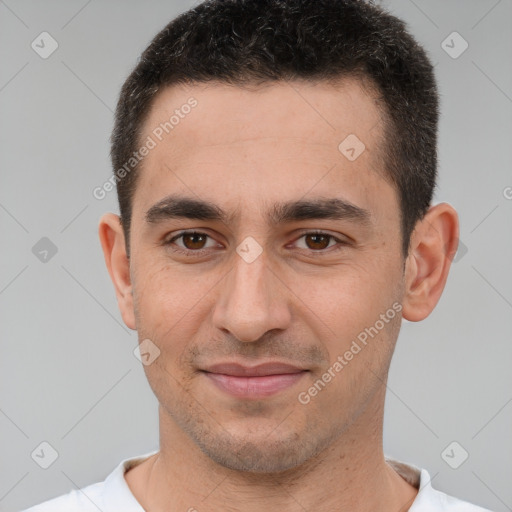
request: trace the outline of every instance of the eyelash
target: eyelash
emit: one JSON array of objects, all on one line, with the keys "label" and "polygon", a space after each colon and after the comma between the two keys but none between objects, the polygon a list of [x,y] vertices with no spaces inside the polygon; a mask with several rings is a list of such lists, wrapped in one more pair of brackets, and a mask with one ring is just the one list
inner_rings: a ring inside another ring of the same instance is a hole
[{"label": "eyelash", "polygon": [[[175,245],[172,250],[187,256],[200,256],[209,251],[209,248],[196,250],[183,248],[174,244],[174,241],[179,239],[186,235],[202,235],[211,238],[207,233],[192,230],[190,231],[183,231],[172,237],[171,239],[164,241],[164,245],[168,246]],[[325,249],[317,250],[309,249],[310,253],[315,257],[324,255],[329,248],[329,252],[335,252],[344,248],[349,243],[335,237],[335,236],[325,232],[317,230],[303,232],[295,241],[295,242],[308,235],[320,235],[329,237],[330,241],[333,240],[337,242],[338,246],[329,247]]]}]

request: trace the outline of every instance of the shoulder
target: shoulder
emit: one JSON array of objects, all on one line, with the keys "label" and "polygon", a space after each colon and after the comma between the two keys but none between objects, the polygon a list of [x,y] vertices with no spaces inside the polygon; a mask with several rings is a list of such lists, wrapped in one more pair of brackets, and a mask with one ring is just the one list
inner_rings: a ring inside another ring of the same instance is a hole
[{"label": "shoulder", "polygon": [[148,453],[131,458],[122,460],[118,465],[107,477],[104,481],[94,483],[80,489],[76,489],[26,509],[21,512],[94,512],[111,512],[119,510],[126,512],[144,512],[144,510],[135,498],[124,477],[126,472],[159,451],[154,450]]},{"label": "shoulder", "polygon": [[82,512],[96,512],[103,509],[103,490],[104,482],[99,482],[90,485],[79,490],[73,490],[66,494],[53,498],[24,510],[21,512],[67,512],[71,511]]},{"label": "shoulder", "polygon": [[433,488],[430,483],[430,475],[425,469],[421,469],[421,482],[417,500],[417,508],[411,508],[409,512],[420,512],[432,510],[438,510],[444,512],[491,512],[490,510],[468,502],[442,492]]},{"label": "shoulder", "polygon": [[445,512],[491,512],[490,510],[449,495],[441,491],[434,489],[431,484],[431,479],[427,470],[421,468],[420,487],[417,499],[414,503],[418,508],[411,507],[410,512],[420,512],[434,510]]},{"label": "shoulder", "polygon": [[431,482],[431,477],[426,469],[421,469],[411,464],[405,463],[386,456],[386,462],[405,480],[414,487],[418,489],[418,493],[408,512],[493,512],[489,510],[449,495],[432,487]]}]

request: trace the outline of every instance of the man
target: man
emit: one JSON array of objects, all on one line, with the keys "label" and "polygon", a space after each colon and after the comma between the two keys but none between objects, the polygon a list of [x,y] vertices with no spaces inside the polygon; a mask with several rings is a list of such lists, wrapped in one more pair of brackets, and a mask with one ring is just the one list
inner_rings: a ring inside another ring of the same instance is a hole
[{"label": "man", "polygon": [[387,375],[402,319],[417,322],[429,316],[441,296],[458,242],[458,217],[449,203],[431,205],[436,179],[437,90],[431,62],[399,20],[368,2],[353,0],[212,0],[182,14],[157,35],[122,88],[112,139],[112,157],[121,215],[104,214],[98,231],[124,322],[138,333],[145,373],[159,402],[160,450],[122,461],[106,480],[33,507],[29,511],[262,511],[481,511],[485,510],[432,489],[428,472],[385,457],[381,440]]}]

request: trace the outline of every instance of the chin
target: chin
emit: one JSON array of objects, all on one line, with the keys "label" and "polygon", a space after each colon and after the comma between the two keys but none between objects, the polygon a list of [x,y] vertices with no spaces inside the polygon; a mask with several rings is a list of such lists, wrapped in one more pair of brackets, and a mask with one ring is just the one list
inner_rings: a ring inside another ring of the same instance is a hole
[{"label": "chin", "polygon": [[268,431],[249,435],[245,432],[239,435],[232,435],[225,430],[216,434],[196,436],[194,440],[204,454],[216,463],[226,468],[241,472],[264,474],[281,473],[299,467],[317,455],[328,445],[330,441],[312,433],[300,433],[296,431],[282,432],[280,438],[275,430],[269,433]]}]

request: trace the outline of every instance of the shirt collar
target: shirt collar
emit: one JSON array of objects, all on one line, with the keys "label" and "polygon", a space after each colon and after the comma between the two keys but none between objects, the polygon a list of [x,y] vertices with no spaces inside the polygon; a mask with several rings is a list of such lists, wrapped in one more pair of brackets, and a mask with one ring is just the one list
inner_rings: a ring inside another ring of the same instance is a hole
[{"label": "shirt collar", "polygon": [[[124,475],[128,470],[142,462],[159,451],[158,449],[138,456],[122,460],[106,479],[104,489],[104,504],[105,512],[116,512],[121,509],[124,512],[144,512],[144,510],[132,493],[128,485]],[[386,456],[386,462],[406,481],[418,490],[418,494],[411,507],[408,512],[420,512],[425,506],[440,505],[442,503],[433,503],[432,499],[438,494],[433,492],[430,475],[425,469],[421,469],[411,464],[408,464]]]},{"label": "shirt collar", "polygon": [[104,512],[117,512],[121,510],[124,512],[143,512],[145,511],[132,493],[124,476],[125,472],[144,461],[144,460],[158,452],[160,450],[155,450],[133,458],[129,458],[122,460],[119,464],[105,480],[104,491]]}]

